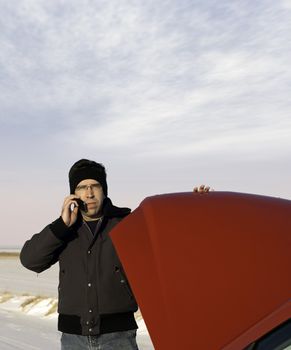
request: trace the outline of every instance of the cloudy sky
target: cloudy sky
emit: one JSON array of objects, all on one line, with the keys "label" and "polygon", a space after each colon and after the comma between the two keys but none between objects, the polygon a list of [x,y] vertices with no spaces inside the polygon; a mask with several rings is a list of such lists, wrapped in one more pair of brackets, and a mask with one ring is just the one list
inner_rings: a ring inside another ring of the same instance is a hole
[{"label": "cloudy sky", "polygon": [[24,241],[59,216],[63,200],[68,193],[68,169],[79,158],[88,158],[103,163],[107,168],[110,197],[116,205],[134,208],[147,196],[163,193],[191,191],[194,186],[205,182],[216,190],[254,193],[291,199],[290,175],[291,119],[291,0],[285,0],[220,0],[147,0],[49,0],[0,0],[0,91],[1,195],[1,232],[0,245],[22,245]]}]

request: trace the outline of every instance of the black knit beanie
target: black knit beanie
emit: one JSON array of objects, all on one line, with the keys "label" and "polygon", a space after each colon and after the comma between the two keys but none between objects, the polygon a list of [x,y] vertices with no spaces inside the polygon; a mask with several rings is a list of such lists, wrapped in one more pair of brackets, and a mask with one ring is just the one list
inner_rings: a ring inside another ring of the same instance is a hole
[{"label": "black knit beanie", "polygon": [[105,167],[101,163],[97,163],[93,161],[85,159],[82,159],[74,163],[69,172],[70,194],[74,194],[76,186],[83,180],[88,179],[93,179],[99,182],[102,187],[105,197],[107,197],[108,189],[107,187]]}]

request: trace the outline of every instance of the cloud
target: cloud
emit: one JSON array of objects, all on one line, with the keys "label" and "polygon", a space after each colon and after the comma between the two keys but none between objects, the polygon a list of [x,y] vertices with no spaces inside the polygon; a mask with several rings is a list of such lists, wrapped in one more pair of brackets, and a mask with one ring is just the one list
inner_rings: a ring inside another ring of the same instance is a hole
[{"label": "cloud", "polygon": [[[288,42],[291,25],[286,7],[288,2],[259,1],[253,4],[228,1],[219,2],[214,0],[193,2],[189,1],[109,1],[41,1],[25,0],[17,7],[11,2],[2,2],[3,19],[0,25],[0,76],[3,83],[0,87],[1,120],[4,133],[8,131],[14,141],[18,139],[28,145],[30,141],[41,138],[43,148],[47,151],[52,144],[64,150],[73,150],[81,147],[86,151],[94,149],[120,153],[133,149],[145,156],[162,156],[170,153],[179,155],[230,149],[232,144],[243,148],[248,135],[252,135],[247,143],[255,147],[268,140],[268,148],[286,150],[286,139],[281,137],[281,131],[290,132],[289,112],[290,74],[289,64],[291,56]],[[273,131],[275,136],[265,136]],[[244,152],[251,152],[247,145]]]},{"label": "cloud", "polygon": [[[36,226],[41,226],[50,212],[52,218],[59,213],[63,197],[67,192],[67,173],[71,164],[83,156],[104,162],[109,171],[110,191],[124,205],[134,206],[148,194],[192,189],[196,185],[205,181],[215,188],[230,188],[286,196],[291,195],[287,185],[290,174],[290,136],[291,132],[290,111],[291,54],[290,45],[290,1],[259,0],[254,2],[205,0],[192,1],[188,0],[152,0],[146,1],[132,0],[71,0],[24,0],[20,2],[0,0],[1,9],[0,30],[0,146],[3,151],[1,180],[5,201],[5,216],[12,218],[16,214],[10,210],[16,197],[23,210],[17,212],[20,223],[26,222],[26,231],[36,231],[30,212],[41,212]],[[11,240],[21,239],[22,227],[3,227],[4,231],[11,232]]]},{"label": "cloud", "polygon": [[281,3],[282,8],[287,9],[291,9],[291,1],[289,0],[282,0]]}]

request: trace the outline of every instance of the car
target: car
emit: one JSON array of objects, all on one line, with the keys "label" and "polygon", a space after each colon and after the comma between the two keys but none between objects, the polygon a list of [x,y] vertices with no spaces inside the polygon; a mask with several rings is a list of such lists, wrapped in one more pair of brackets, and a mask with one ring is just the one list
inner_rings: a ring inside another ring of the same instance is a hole
[{"label": "car", "polygon": [[132,290],[136,298],[153,343],[155,349],[160,350],[178,349],[197,350],[270,350],[291,349],[291,200],[252,194],[216,191],[207,193],[184,192],[164,194],[148,197],[129,215],[111,231],[111,238],[124,267]]}]

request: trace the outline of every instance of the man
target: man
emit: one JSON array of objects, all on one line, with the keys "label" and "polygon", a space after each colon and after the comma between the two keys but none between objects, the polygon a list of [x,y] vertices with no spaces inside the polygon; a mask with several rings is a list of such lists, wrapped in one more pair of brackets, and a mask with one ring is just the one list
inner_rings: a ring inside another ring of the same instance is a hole
[{"label": "man", "polygon": [[134,315],[138,308],[120,261],[108,233],[126,216],[130,213],[130,209],[115,207],[107,196],[106,172],[103,165],[86,159],[81,159],[71,167],[69,174],[70,195],[64,199],[60,217],[26,242],[23,247],[20,255],[21,263],[27,268],[38,273],[45,270],[58,261],[60,267],[58,292],[59,296],[58,310],[59,314],[58,323],[58,330],[62,332],[61,341],[61,349],[80,350],[78,349],[125,350],[138,349],[136,342],[136,332],[137,326]]}]

